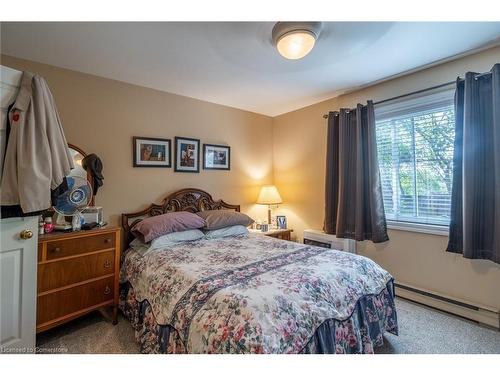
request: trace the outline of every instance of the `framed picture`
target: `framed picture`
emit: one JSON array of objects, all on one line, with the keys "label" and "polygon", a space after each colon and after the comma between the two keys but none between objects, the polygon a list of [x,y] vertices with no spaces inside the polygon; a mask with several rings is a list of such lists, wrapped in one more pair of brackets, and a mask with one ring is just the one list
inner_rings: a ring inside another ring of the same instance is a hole
[{"label": "framed picture", "polygon": [[160,167],[171,168],[171,140],[169,139],[139,137],[133,137],[133,167]]},{"label": "framed picture", "polygon": [[203,167],[204,169],[223,170],[230,170],[230,146],[208,144],[204,144],[203,147],[204,162]]},{"label": "framed picture", "polygon": [[287,229],[287,223],[286,216],[282,215],[277,215],[276,218],[277,227],[280,229]]},{"label": "framed picture", "polygon": [[175,137],[175,172],[186,172],[199,173],[200,141],[197,139],[179,137]]}]

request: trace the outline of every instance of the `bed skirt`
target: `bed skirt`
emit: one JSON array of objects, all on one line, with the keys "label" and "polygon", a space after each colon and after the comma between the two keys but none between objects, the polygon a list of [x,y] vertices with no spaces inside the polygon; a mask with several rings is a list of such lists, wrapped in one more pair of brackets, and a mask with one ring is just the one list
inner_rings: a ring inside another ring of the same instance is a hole
[{"label": "bed skirt", "polygon": [[[397,335],[398,331],[397,318],[394,299],[394,288],[393,281],[390,281],[378,295],[368,295],[359,299],[350,317],[344,320],[331,319],[327,320],[320,325],[305,347],[299,352],[310,354],[339,354],[374,353],[374,348],[383,345],[383,333],[387,332]],[[176,329],[169,325],[161,325],[157,324],[148,300],[137,301],[133,287],[128,283],[120,284],[120,308],[135,330],[135,338],[140,347],[141,353],[152,353],[185,354],[187,351]]]}]

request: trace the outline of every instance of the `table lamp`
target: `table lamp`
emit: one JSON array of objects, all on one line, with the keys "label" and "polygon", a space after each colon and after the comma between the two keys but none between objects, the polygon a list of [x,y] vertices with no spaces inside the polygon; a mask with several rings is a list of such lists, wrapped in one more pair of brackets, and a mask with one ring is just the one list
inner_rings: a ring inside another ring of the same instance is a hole
[{"label": "table lamp", "polygon": [[268,205],[268,224],[271,225],[271,205],[276,205],[282,203],[281,197],[277,189],[274,185],[266,185],[261,188],[256,204]]}]

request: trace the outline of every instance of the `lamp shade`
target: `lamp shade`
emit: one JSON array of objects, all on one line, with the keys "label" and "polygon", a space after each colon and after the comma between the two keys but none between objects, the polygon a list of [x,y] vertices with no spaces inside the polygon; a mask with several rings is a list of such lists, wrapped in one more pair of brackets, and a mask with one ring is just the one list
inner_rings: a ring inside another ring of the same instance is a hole
[{"label": "lamp shade", "polygon": [[313,48],[321,30],[322,22],[277,22],[274,26],[272,32],[272,40],[278,51],[285,58],[293,60],[299,59],[307,55]]},{"label": "lamp shade", "polygon": [[280,195],[277,189],[274,185],[267,185],[262,187],[256,203],[259,204],[264,204],[269,205],[282,203],[282,200]]},{"label": "lamp shade", "polygon": [[277,42],[277,48],[280,54],[285,58],[294,60],[299,59],[307,55],[313,48],[315,44],[316,39],[314,34],[306,30],[299,30],[297,31],[289,32],[281,37]]}]

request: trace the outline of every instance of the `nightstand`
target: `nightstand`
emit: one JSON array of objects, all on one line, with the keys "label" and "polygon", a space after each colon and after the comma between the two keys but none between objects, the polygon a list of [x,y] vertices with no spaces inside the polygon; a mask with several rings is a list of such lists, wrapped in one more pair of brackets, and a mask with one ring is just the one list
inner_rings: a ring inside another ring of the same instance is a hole
[{"label": "nightstand", "polygon": [[251,233],[260,234],[279,239],[291,241],[291,233],[294,230],[290,229],[271,229],[265,232],[260,231],[262,230],[253,229],[249,229],[250,234]]},{"label": "nightstand", "polygon": [[112,307],[113,311],[112,322],[116,325],[117,319],[121,229],[116,227],[105,228],[74,232],[55,232],[39,236],[38,245],[38,261],[37,332],[41,332],[69,321],[94,310],[99,310],[105,314],[104,307]]}]

